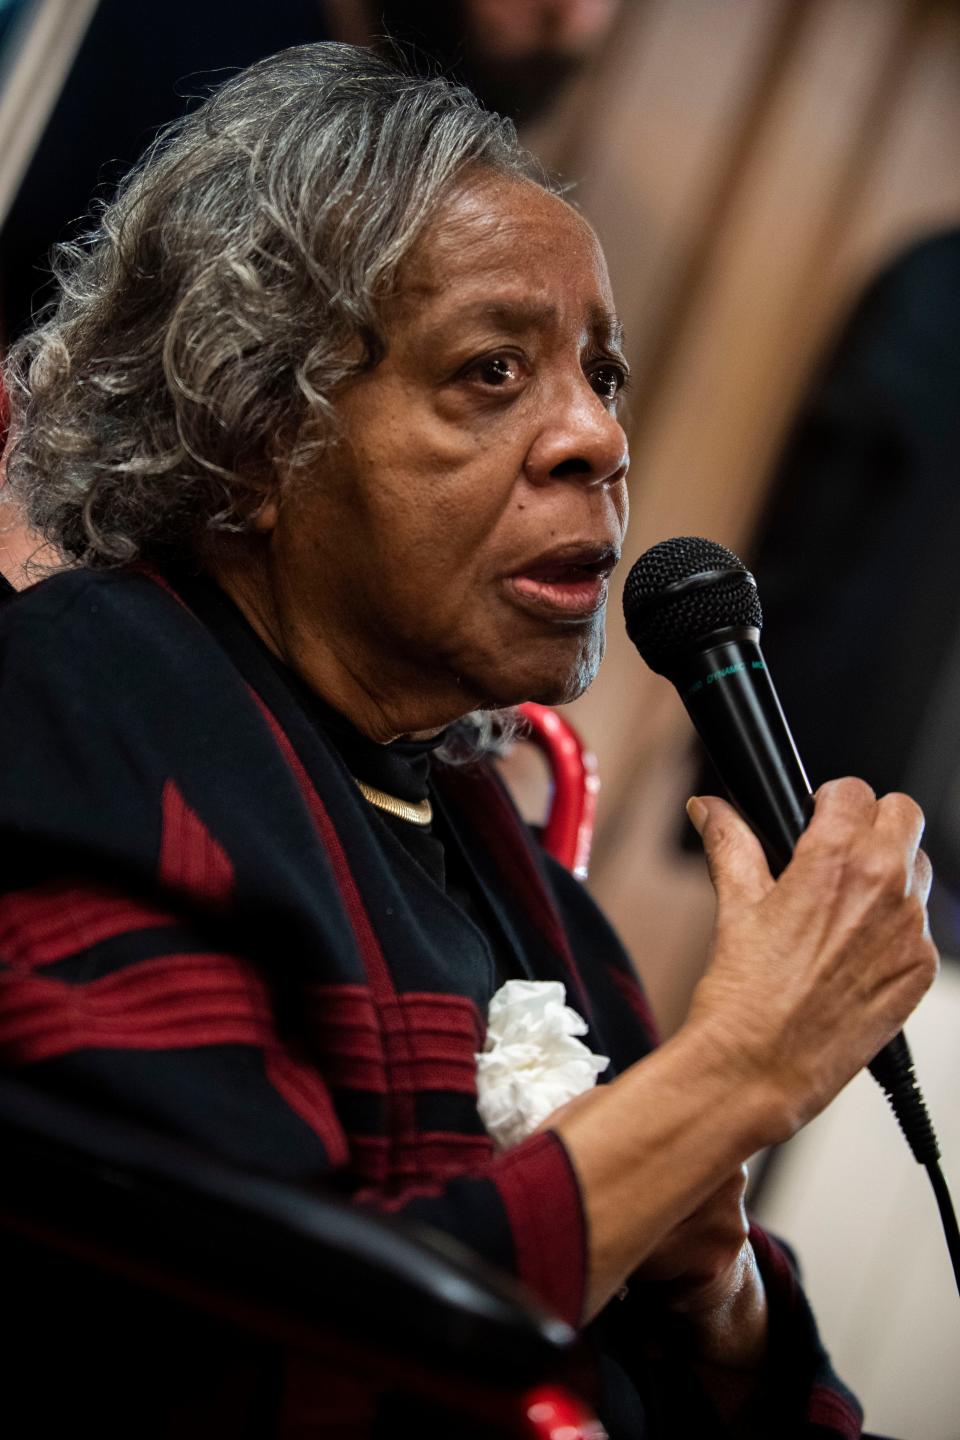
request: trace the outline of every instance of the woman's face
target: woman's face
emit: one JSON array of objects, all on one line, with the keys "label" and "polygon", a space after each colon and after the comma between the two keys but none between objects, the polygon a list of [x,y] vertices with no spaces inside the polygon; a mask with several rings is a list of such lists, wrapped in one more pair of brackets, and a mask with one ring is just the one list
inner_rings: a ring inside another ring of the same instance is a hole
[{"label": "woman's face", "polygon": [[345,387],[337,402],[345,439],[311,482],[294,486],[277,513],[266,509],[271,599],[266,624],[281,653],[317,690],[378,740],[437,726],[480,706],[569,701],[591,682],[603,653],[606,576],[619,556],[627,515],[627,441],[616,414],[624,369],[604,261],[594,233],[572,209],[530,182],[487,175],[465,186],[443,207],[404,268],[386,316],[387,354],[374,369]]}]

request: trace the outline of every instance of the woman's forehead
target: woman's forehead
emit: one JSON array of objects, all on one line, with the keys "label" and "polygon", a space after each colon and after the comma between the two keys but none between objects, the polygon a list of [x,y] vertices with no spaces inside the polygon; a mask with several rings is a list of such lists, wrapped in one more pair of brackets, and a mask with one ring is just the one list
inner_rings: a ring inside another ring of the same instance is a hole
[{"label": "woman's forehead", "polygon": [[397,298],[422,305],[431,301],[443,304],[456,300],[476,306],[482,298],[512,295],[518,303],[525,296],[531,305],[581,304],[586,308],[613,311],[607,267],[597,237],[586,221],[568,203],[527,179],[486,174],[463,185],[444,202],[404,264],[399,279]]}]

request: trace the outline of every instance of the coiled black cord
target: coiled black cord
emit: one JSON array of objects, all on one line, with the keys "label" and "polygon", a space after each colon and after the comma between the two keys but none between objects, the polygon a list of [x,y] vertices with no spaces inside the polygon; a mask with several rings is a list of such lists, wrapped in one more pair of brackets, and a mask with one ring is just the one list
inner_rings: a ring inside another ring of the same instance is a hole
[{"label": "coiled black cord", "polygon": [[875,1058],[869,1065],[870,1072],[884,1091],[914,1157],[927,1171],[938,1206],[957,1288],[960,1293],[960,1231],[948,1186],[939,1164],[941,1152],[915,1072],[913,1060],[905,1037],[901,1031]]}]

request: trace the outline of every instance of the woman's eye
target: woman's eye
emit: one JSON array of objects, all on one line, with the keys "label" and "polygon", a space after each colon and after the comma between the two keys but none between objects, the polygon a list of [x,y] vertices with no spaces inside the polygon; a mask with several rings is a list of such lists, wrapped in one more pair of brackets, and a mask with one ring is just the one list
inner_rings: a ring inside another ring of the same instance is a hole
[{"label": "woman's eye", "polygon": [[518,358],[507,355],[493,355],[478,361],[468,371],[469,377],[480,380],[483,384],[496,388],[501,388],[522,378],[522,366]]},{"label": "woman's eye", "polygon": [[615,400],[627,383],[627,373],[621,366],[611,363],[597,366],[593,369],[590,375],[591,384],[598,395],[605,400],[610,401]]}]

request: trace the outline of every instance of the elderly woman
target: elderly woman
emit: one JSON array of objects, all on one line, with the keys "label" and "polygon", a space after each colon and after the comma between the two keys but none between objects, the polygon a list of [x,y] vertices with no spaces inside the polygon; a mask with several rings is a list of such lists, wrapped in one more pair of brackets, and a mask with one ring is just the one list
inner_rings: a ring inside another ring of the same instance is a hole
[{"label": "elderly woman", "polygon": [[[485,715],[524,700],[565,703],[590,684],[602,656],[606,591],[627,522],[627,444],[616,410],[627,375],[602,254],[591,228],[543,179],[507,124],[443,81],[404,77],[367,52],[322,45],[284,53],[236,77],[165,138],[127,183],[88,243],[65,258],[59,308],[10,358],[13,435],[8,479],[34,530],[73,564],[3,607],[0,824],[7,845],[0,916],[4,1064],[277,1176],[336,1185],[359,1203],[429,1220],[521,1278],[564,1318],[592,1328],[613,1435],[859,1435],[859,1409],[830,1371],[786,1258],[743,1218],[743,1160],[814,1117],[900,1026],[932,980],[937,960],[923,923],[929,878],[915,805],[848,779],[823,788],[794,862],[775,885],[754,839],[722,800],[692,801],[720,902],[713,957],[682,1030],[653,1050],[632,966],[582,888],[537,850],[488,764],[451,764],[482,742]],[[476,1065],[491,998],[506,979],[562,981],[594,1052],[612,1057],[605,1081],[519,1143],[497,1151],[477,1112]],[[183,1413],[192,1394],[207,1427],[227,1356],[196,1358],[167,1338],[166,1383]],[[290,1415],[278,1422],[233,1415],[231,1435],[270,1433]]]}]

